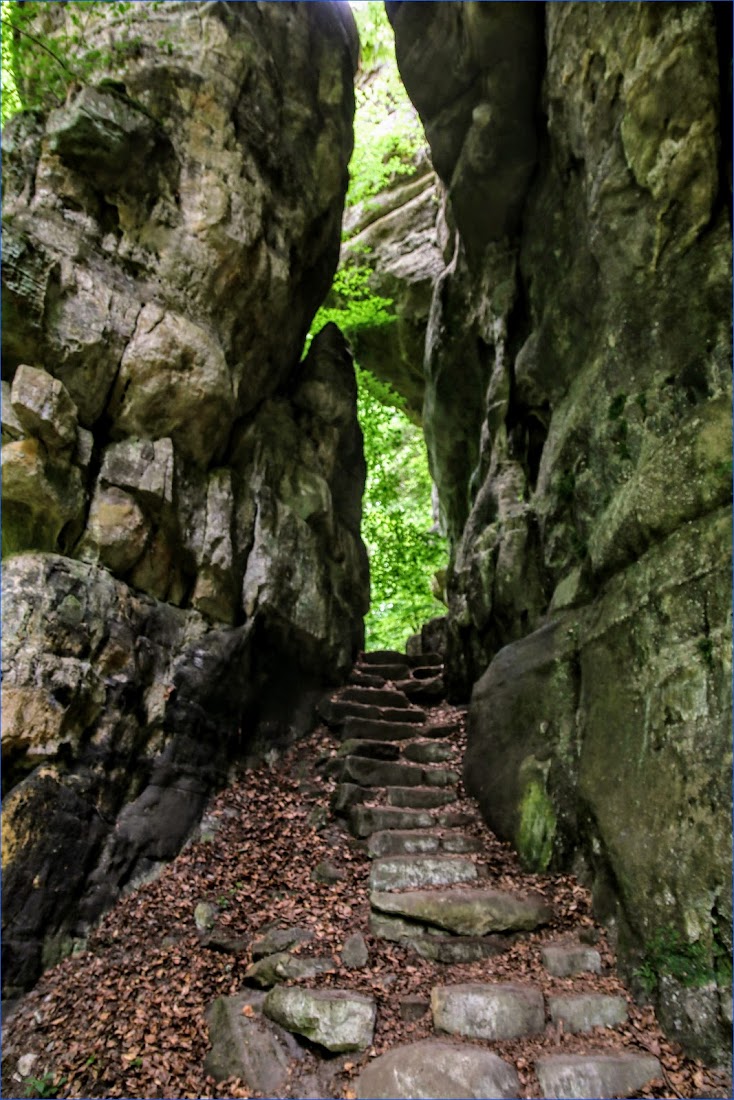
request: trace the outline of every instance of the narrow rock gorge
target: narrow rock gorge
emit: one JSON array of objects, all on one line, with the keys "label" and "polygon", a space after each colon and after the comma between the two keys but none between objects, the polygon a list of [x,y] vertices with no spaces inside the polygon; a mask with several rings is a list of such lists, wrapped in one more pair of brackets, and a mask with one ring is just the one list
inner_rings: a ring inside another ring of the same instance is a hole
[{"label": "narrow rock gorge", "polygon": [[[50,110],[20,112],[5,126],[3,210],[3,960],[6,995],[14,996],[81,941],[121,892],[176,854],[233,765],[291,743],[314,725],[314,702],[348,677],[362,645],[370,576],[359,527],[365,473],[351,355],[396,387],[423,428],[451,554],[444,656],[452,701],[470,703],[464,781],[497,836],[514,844],[527,870],[572,870],[588,885],[629,977],[657,959],[657,1007],[667,1031],[696,1056],[722,1061],[730,1044],[731,868],[731,5],[387,2],[401,76],[424,124],[430,155],[344,224],[346,247],[371,267],[374,290],[394,301],[395,323],[362,333],[353,350],[332,324],[301,349],[338,264],[360,44],[347,3],[137,3],[125,17],[130,44]],[[695,983],[680,979],[675,961],[696,957]],[[46,18],[63,30],[69,10],[49,4]],[[103,45],[120,30],[102,22],[96,33]]]}]

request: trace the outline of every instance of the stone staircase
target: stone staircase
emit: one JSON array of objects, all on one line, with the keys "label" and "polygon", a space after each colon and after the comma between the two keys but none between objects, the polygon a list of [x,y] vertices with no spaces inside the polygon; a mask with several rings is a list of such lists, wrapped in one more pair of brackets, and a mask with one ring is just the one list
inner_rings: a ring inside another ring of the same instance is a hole
[{"label": "stone staircase", "polygon": [[[481,862],[481,841],[471,832],[474,816],[454,807],[460,786],[459,725],[454,712],[437,708],[444,694],[443,668],[439,654],[408,657],[394,651],[363,653],[346,686],[322,702],[320,715],[342,744],[323,770],[338,781],[331,803],[333,813],[344,820],[351,835],[364,843],[372,860],[369,878],[370,930],[375,937],[393,941],[438,964],[471,963],[505,952],[521,935],[551,923],[554,911],[540,894],[499,889]],[[471,982],[435,985],[431,997],[432,1026],[441,1037],[399,1046],[371,1062],[355,1080],[355,1097],[507,1097],[521,1095],[516,1067],[477,1042],[495,1042],[539,1034],[549,1025],[580,1034],[623,1024],[628,1015],[625,998],[608,994],[570,991],[548,996],[528,982]],[[586,1053],[541,1056],[533,1066],[544,1097],[622,1097],[632,1095],[661,1074],[661,1065],[653,1055],[592,1050]],[[577,941],[544,945],[541,958],[549,974],[562,978],[599,972],[602,963],[597,949]],[[459,1045],[445,1041],[448,1035],[464,1041]]]}]

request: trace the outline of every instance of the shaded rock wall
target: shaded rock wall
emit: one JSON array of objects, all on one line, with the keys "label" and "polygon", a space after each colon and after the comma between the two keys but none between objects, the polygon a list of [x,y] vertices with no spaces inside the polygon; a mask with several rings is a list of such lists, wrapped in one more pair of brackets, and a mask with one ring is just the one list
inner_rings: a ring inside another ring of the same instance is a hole
[{"label": "shaded rock wall", "polygon": [[[339,331],[329,325],[313,342],[306,362],[298,364],[305,335],[336,269],[352,132],[356,30],[346,4],[134,4],[126,31],[137,40],[121,70],[71,91],[65,105],[45,115],[19,115],[4,132],[3,403],[4,698],[3,753],[4,980],[10,993],[35,981],[41,966],[56,960],[133,878],[175,854],[233,760],[295,736],[310,725],[314,698],[345,675],[363,641],[362,618],[369,600],[367,559],[359,536],[364,470],[352,361]],[[63,22],[65,9],[50,4],[43,17]]]},{"label": "shaded rock wall", "polygon": [[[730,25],[717,4],[388,4],[401,74],[426,126],[434,165],[448,191],[454,249],[435,285],[426,337],[424,422],[431,464],[454,549],[449,581],[448,660],[456,696],[472,694],[466,780],[493,828],[518,846],[529,867],[575,867],[593,886],[598,913],[617,931],[622,958],[630,970],[649,954],[664,929],[671,958],[661,966],[658,996],[666,1024],[694,1053],[721,1059],[731,1038],[726,959],[731,951],[730,739],[731,361]],[[687,988],[668,973],[690,949],[701,959],[696,989]]]}]

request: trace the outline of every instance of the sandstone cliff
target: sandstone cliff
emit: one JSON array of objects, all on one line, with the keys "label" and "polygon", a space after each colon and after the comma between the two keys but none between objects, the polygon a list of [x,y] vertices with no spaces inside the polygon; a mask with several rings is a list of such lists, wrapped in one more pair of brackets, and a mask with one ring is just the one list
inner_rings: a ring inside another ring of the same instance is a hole
[{"label": "sandstone cliff", "polygon": [[[211,789],[225,781],[231,762],[307,729],[315,696],[344,676],[362,642],[362,617],[368,606],[368,562],[359,535],[364,469],[352,361],[337,328],[327,327],[299,365],[304,337],[334,274],[352,141],[353,80],[359,42],[348,6],[319,4],[134,4],[124,19],[135,44],[114,73],[101,72],[54,111],[16,115],[3,134],[3,532],[4,648],[3,758],[4,974],[7,993],[29,984],[78,937],[131,879],[174,855],[193,826]],[[49,7],[49,18],[67,19],[61,5]]]},{"label": "sandstone cliff", "polygon": [[[616,931],[628,970],[654,959],[662,1019],[695,1052],[719,1058],[727,1046],[730,999],[726,970],[731,948],[730,552],[731,548],[730,323],[730,21],[729,5],[388,3],[401,74],[424,123],[434,165],[448,193],[443,270],[435,282],[425,338],[423,419],[431,463],[453,548],[449,585],[449,664],[456,696],[472,695],[465,778],[493,828],[516,844],[530,867],[574,867],[592,882],[598,911]],[[676,980],[676,962],[693,955],[700,960],[695,990]]]}]

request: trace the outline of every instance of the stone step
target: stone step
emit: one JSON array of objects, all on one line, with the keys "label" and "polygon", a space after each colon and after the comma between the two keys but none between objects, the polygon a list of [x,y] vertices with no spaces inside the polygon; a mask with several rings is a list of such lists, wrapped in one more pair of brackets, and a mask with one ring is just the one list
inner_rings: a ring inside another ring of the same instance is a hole
[{"label": "stone step", "polygon": [[403,756],[409,760],[421,763],[439,763],[450,759],[453,755],[452,747],[441,741],[424,740],[408,744],[403,748]]},{"label": "stone step", "polygon": [[353,702],[382,707],[394,707],[403,708],[411,705],[403,692],[392,688],[367,686],[349,686],[340,690],[334,701],[337,699],[341,702]]},{"label": "stone step", "polygon": [[425,652],[410,657],[404,658],[412,668],[421,667],[439,667],[444,665],[444,659],[442,655],[436,652]]},{"label": "stone step", "polygon": [[554,995],[548,998],[550,1016],[553,1023],[562,1023],[565,1031],[571,1033],[581,1033],[589,1031],[596,1027],[613,1027],[624,1022],[627,1018],[627,1003],[623,997],[611,995],[591,993]]},{"label": "stone step", "polygon": [[620,1053],[616,1054],[556,1055],[545,1056],[536,1061],[535,1068],[543,1096],[549,1100],[581,1100],[591,1097],[607,1100],[614,1097],[623,1097],[640,1091],[652,1081],[662,1076],[662,1068],[656,1057],[645,1054]]},{"label": "stone step", "polygon": [[596,973],[601,973],[601,957],[599,952],[593,947],[578,943],[574,944],[564,943],[548,943],[541,948],[541,955],[543,963],[550,974],[557,977],[568,977],[587,972]]},{"label": "stone step", "polygon": [[375,832],[390,830],[411,830],[437,827],[450,829],[459,828],[475,823],[477,817],[461,811],[445,810],[432,811],[410,808],[399,808],[390,806],[378,807],[353,805],[349,812],[349,828],[353,835],[359,837],[366,837]]},{"label": "stone step", "polygon": [[451,737],[460,732],[460,725],[458,721],[454,720],[446,720],[433,725],[427,726],[422,736],[434,739],[446,739]]},{"label": "stone step", "polygon": [[369,885],[371,890],[390,891],[418,888],[432,886],[445,886],[474,881],[477,877],[477,868],[471,860],[457,856],[445,855],[397,855],[374,858],[370,872]]},{"label": "stone step", "polygon": [[392,650],[377,650],[362,652],[358,659],[357,665],[378,665],[388,663],[397,663],[408,664],[409,660],[405,653]]},{"label": "stone step", "polygon": [[364,801],[367,792],[365,788],[353,783],[339,783],[331,796],[330,805],[332,812],[336,815],[348,815],[352,808]]},{"label": "stone step", "polygon": [[545,1012],[543,995],[540,989],[515,983],[465,983],[433,987],[431,999],[434,1026],[437,1030],[467,1038],[489,1040],[503,1040],[541,1033],[545,1027]]},{"label": "stone step", "polygon": [[349,717],[396,723],[424,724],[426,715],[422,709],[413,706],[399,707],[381,707],[373,705],[336,699],[328,699],[321,702],[317,708],[320,715],[327,725],[340,728]]},{"label": "stone step", "polygon": [[420,734],[422,728],[415,723],[406,721],[392,722],[352,716],[345,719],[342,729],[342,738],[361,738],[373,740],[400,741],[411,739]]},{"label": "stone step", "polygon": [[386,789],[387,804],[404,808],[431,809],[446,805],[457,800],[456,791],[449,788],[441,788],[417,786],[413,787],[391,786]]},{"label": "stone step", "polygon": [[354,1096],[359,1100],[412,1100],[435,1097],[494,1098],[501,1100],[520,1096],[520,1084],[515,1069],[498,1056],[483,1048],[466,1044],[461,1046],[429,1038],[412,1044],[397,1046],[368,1063],[356,1079]]},{"label": "stone step", "polygon": [[441,964],[469,963],[492,957],[507,951],[514,939],[510,936],[494,934],[483,936],[462,936],[446,934],[428,926],[373,911],[369,917],[370,930],[375,937],[402,944],[409,947],[422,957]]},{"label": "stone step", "polygon": [[405,680],[410,677],[410,667],[404,662],[390,662],[382,664],[373,664],[361,666],[357,666],[358,670],[368,675],[375,675],[380,676],[383,680],[393,682]]},{"label": "stone step", "polygon": [[350,738],[344,740],[337,751],[337,757],[341,758],[352,755],[380,760],[397,761],[400,756],[400,748],[398,744],[390,741]]},{"label": "stone step", "polygon": [[431,768],[413,764],[379,760],[354,756],[347,756],[344,761],[342,779],[370,787],[388,787],[418,786],[445,787],[453,785],[458,781],[458,773],[449,769],[437,767]]},{"label": "stone step", "polygon": [[411,701],[428,702],[443,698],[446,690],[445,683],[442,676],[435,676],[430,679],[418,680],[399,680],[394,683],[395,688],[403,692]]},{"label": "stone step", "polygon": [[355,668],[350,675],[348,679],[348,683],[356,686],[369,687],[384,687],[385,683],[385,678],[379,674],[373,673],[368,673]]},{"label": "stone step", "polygon": [[459,887],[439,890],[415,890],[397,894],[384,891],[371,891],[370,898],[371,906],[383,913],[406,917],[462,935],[484,935],[490,932],[517,931],[529,931],[547,923],[552,917],[552,910],[540,895],[520,895],[485,887],[473,889]]},{"label": "stone step", "polygon": [[372,857],[395,855],[406,855],[429,854],[440,852],[463,854],[479,851],[481,847],[481,841],[457,830],[438,831],[414,830],[389,830],[372,834],[367,845],[368,854]]}]

